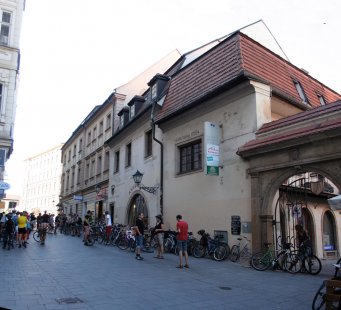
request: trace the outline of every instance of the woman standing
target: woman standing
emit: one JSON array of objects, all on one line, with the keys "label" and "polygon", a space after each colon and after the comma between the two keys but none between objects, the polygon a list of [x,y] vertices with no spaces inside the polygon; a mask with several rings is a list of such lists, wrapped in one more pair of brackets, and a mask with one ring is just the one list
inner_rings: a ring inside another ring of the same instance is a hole
[{"label": "woman standing", "polygon": [[164,258],[163,253],[164,253],[164,249],[163,245],[164,241],[163,235],[164,231],[164,225],[163,220],[161,215],[157,215],[156,218],[156,224],[154,230],[154,234],[156,234],[157,238],[157,256],[155,256],[155,258],[162,259]]}]

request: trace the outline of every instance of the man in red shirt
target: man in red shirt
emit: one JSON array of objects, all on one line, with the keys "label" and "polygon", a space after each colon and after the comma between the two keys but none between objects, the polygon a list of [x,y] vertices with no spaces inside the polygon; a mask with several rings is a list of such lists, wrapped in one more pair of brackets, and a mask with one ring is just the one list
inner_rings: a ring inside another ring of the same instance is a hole
[{"label": "man in red shirt", "polygon": [[[176,226],[178,234],[177,235],[177,242],[179,253],[179,266],[177,266],[177,268],[181,268],[186,267],[184,268],[189,268],[188,261],[187,243],[188,237],[188,226],[187,222],[183,221],[181,215],[177,215],[176,217],[177,221],[177,225]],[[182,259],[183,253],[185,256],[185,264],[183,267],[182,263]]]}]

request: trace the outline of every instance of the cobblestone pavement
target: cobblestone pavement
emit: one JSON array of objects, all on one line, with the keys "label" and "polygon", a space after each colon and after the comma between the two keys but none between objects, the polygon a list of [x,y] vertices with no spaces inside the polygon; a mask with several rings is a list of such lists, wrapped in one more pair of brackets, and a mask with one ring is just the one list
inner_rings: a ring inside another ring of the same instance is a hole
[{"label": "cobblestone pavement", "polygon": [[312,300],[317,289],[323,280],[332,277],[332,261],[323,261],[323,270],[318,276],[303,274],[292,275],[281,271],[270,271],[260,272],[229,261],[217,262],[207,258],[199,259],[190,257],[190,269],[177,269],[178,257],[172,254],[166,254],[164,260],[153,258],[154,253],[143,253],[144,261],[136,261],[134,254],[114,247],[95,244],[92,248],[84,246],[80,238],[61,235],[48,235],[47,243],[43,247],[30,238],[28,247],[9,251],[0,249],[0,275],[1,279],[0,298],[0,307],[17,310],[26,309],[38,310],[43,309],[201,309],[292,309],[311,309]]}]

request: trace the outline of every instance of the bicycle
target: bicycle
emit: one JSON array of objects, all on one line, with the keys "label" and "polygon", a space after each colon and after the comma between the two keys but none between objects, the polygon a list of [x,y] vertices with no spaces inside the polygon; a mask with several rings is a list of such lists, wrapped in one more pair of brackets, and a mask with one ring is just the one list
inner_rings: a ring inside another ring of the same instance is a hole
[{"label": "bicycle", "polygon": [[127,231],[122,231],[122,232],[119,239],[118,238],[117,244],[118,248],[122,249],[120,250],[125,250],[129,248],[130,251],[135,251],[136,246],[136,242],[135,237],[132,230],[130,229],[125,230]]},{"label": "bicycle", "polygon": [[[318,289],[314,297],[312,304],[312,309],[315,310],[320,310],[324,306],[327,301],[327,280],[324,280],[320,287]],[[335,268],[334,277],[330,280],[337,280],[341,281],[341,257],[334,266]],[[334,293],[337,295],[340,295],[340,296],[339,300],[335,300],[330,306],[331,309],[340,309],[341,304],[341,289],[337,289]]]},{"label": "bicycle", "polygon": [[217,261],[221,261],[225,259],[227,256],[227,251],[225,246],[220,240],[219,236],[217,236],[213,239],[211,238],[209,234],[204,231],[203,229],[198,231],[198,234],[202,236],[199,243],[197,243],[193,250],[193,256],[197,258],[201,258],[206,256],[208,255],[213,259]]},{"label": "bicycle", "polygon": [[237,238],[238,241],[239,239],[239,243],[235,245],[232,246],[229,257],[232,262],[236,262],[241,258],[245,260],[249,260],[248,261],[250,265],[251,253],[249,252],[248,245],[251,240],[247,239],[246,235],[241,237]]},{"label": "bicycle", "polygon": [[298,251],[298,256],[300,256],[303,262],[301,270],[301,272],[306,272],[312,275],[316,275],[320,273],[322,266],[321,262],[317,256],[311,253],[311,249],[303,248]]},{"label": "bicycle", "polygon": [[273,270],[280,269],[284,271],[287,271],[294,274],[300,272],[302,267],[303,263],[302,259],[295,253],[291,249],[293,245],[290,243],[286,243],[282,244],[282,250],[276,252],[270,249],[271,243],[264,243],[266,250],[254,254],[251,258],[251,266],[256,270],[261,271],[268,270],[271,266]]}]

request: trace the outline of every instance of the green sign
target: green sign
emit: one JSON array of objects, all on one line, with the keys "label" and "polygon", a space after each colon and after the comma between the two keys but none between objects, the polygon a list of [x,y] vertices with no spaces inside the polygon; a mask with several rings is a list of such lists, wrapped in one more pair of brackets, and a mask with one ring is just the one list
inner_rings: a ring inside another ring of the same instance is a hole
[{"label": "green sign", "polygon": [[207,166],[207,169],[206,174],[209,175],[219,175],[219,167],[215,166]]}]

